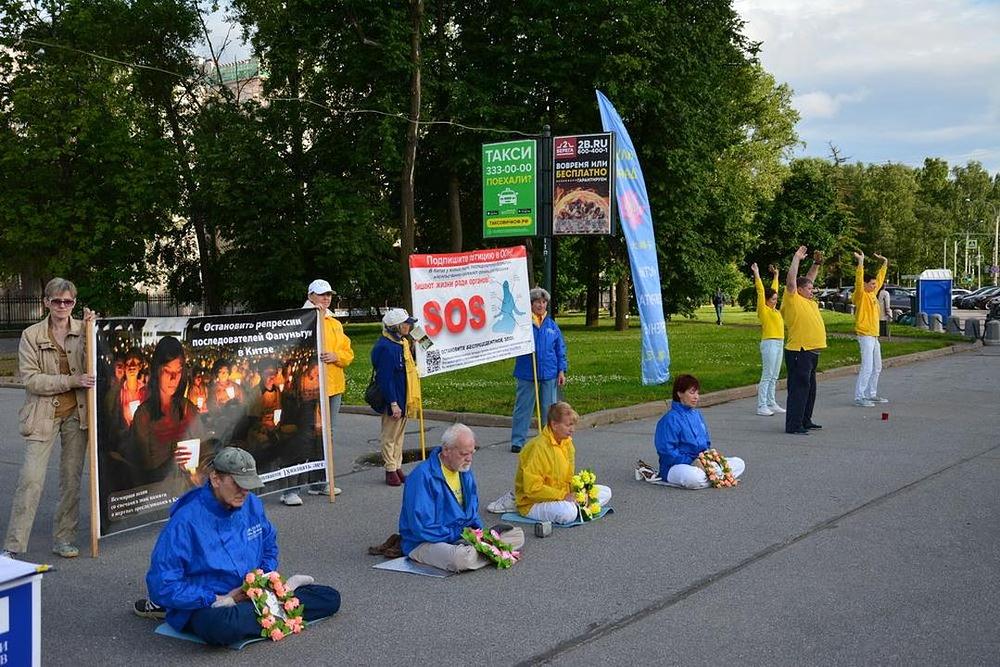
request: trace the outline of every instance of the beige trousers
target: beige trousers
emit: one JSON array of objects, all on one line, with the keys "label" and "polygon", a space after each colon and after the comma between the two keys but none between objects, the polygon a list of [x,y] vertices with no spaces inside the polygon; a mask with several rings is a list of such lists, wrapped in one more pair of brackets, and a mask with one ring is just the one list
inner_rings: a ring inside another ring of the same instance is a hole
[{"label": "beige trousers", "polygon": [[73,415],[57,420],[49,441],[26,441],[24,459],[12,504],[4,548],[15,553],[26,552],[29,537],[43,489],[49,459],[57,436],[61,438],[60,471],[60,498],[54,519],[53,537],[56,544],[71,544],[75,538],[79,520],[80,493],[82,473],[87,451],[87,431],[81,430],[78,416]]},{"label": "beige trousers", "polygon": [[[465,544],[459,545],[444,543],[434,543],[426,542],[419,545],[411,551],[408,557],[412,560],[444,570],[455,572],[478,569],[491,563],[485,557],[480,555],[472,546]],[[514,550],[520,550],[524,543],[525,537],[522,528],[514,527],[513,529],[500,534],[500,539],[511,545]]]},{"label": "beige trousers", "polygon": [[397,420],[392,418],[390,414],[383,414],[381,420],[380,442],[382,455],[386,472],[392,472],[401,468],[403,461],[403,442],[407,418],[404,416]]}]

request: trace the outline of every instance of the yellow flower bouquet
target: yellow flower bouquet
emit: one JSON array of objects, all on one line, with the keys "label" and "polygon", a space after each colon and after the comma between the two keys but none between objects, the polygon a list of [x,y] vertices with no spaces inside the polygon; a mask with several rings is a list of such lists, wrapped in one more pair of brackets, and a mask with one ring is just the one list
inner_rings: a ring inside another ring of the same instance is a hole
[{"label": "yellow flower bouquet", "polygon": [[596,485],[596,474],[588,469],[583,469],[571,478],[570,485],[571,489],[574,493],[574,498],[580,511],[580,516],[583,521],[589,521],[600,515],[602,507],[598,500],[599,494]]}]

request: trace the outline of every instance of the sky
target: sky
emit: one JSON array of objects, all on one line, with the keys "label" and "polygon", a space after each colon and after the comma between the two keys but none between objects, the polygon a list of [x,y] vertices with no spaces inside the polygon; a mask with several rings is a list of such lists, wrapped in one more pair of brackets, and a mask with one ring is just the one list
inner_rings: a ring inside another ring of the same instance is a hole
[{"label": "sky", "polygon": [[[992,174],[1000,173],[1000,0],[734,0],[734,7],[746,22],[745,33],[762,44],[761,61],[778,82],[788,84],[794,92],[793,104],[802,118],[796,129],[804,144],[794,155],[829,157],[831,142],[849,162],[880,163],[895,162],[919,167],[927,156],[946,159],[951,166],[977,160]],[[247,56],[249,51],[235,31],[223,62]],[[227,33],[222,11],[209,18],[217,43]]]},{"label": "sky", "polygon": [[852,162],[877,163],[896,162],[919,167],[926,156],[944,158],[951,166],[977,160],[992,174],[1000,173],[1000,0],[735,0],[734,7],[746,22],[745,34],[762,43],[761,60],[767,71],[794,90],[793,105],[802,117],[796,129],[805,145],[795,155],[829,157],[831,143]]}]

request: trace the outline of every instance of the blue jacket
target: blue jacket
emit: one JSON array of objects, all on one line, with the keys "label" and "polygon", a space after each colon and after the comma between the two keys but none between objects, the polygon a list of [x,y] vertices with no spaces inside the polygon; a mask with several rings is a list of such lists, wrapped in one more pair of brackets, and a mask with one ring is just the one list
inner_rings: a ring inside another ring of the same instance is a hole
[{"label": "blue jacket", "polygon": [[483,528],[478,513],[478,493],[475,478],[471,471],[459,473],[462,487],[464,506],[459,505],[455,495],[445,481],[439,456],[441,448],[436,446],[430,453],[427,459],[415,468],[406,478],[399,521],[399,531],[402,541],[402,552],[407,555],[423,542],[442,543],[453,543],[459,540],[464,527]]},{"label": "blue jacket", "polygon": [[405,416],[406,412],[407,392],[405,365],[402,345],[387,339],[384,335],[380,335],[373,347],[370,355],[376,381],[386,402],[385,414],[391,414],[391,403],[396,402]]},{"label": "blue jacket", "polygon": [[[551,316],[545,316],[540,326],[532,323],[538,369],[538,381],[556,379],[560,371],[565,373],[568,369],[565,341],[560,329]],[[532,357],[530,354],[516,357],[513,376],[518,379],[534,382],[534,375],[532,369]]]},{"label": "blue jacket", "polygon": [[185,493],[172,507],[169,521],[160,533],[151,556],[151,564],[146,576],[147,589],[152,600],[167,609],[166,621],[176,630],[183,631],[193,611],[210,607],[218,595],[225,595],[242,584],[244,575],[257,567],[267,572],[277,569],[278,547],[275,529],[266,517],[262,503],[254,494],[248,494],[242,507],[235,510],[224,508],[214,496],[209,483]]},{"label": "blue jacket", "polygon": [[661,417],[657,424],[654,437],[654,445],[658,453],[660,466],[659,474],[664,480],[670,467],[677,464],[690,464],[699,453],[711,447],[711,439],[705,422],[699,409],[688,407],[677,401],[673,401],[670,411]]}]

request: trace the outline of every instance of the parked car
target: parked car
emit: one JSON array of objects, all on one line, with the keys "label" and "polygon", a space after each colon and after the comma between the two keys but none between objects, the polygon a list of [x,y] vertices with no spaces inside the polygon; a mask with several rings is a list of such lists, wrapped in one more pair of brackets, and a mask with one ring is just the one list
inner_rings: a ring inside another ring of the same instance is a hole
[{"label": "parked car", "polygon": [[840,289],[829,297],[828,301],[832,308],[842,312],[846,310],[846,305],[851,302],[854,286],[852,285]]},{"label": "parked car", "polygon": [[973,304],[975,299],[976,298],[989,290],[993,289],[992,286],[986,286],[978,289],[958,299],[956,306],[961,309],[970,309],[975,308]]},{"label": "parked car", "polygon": [[977,309],[987,309],[987,304],[991,299],[1000,295],[1000,287],[991,287],[991,288],[974,297],[971,298],[972,308]]},{"label": "parked car", "polygon": [[962,309],[982,309],[986,307],[985,304],[991,297],[1000,295],[1000,287],[987,286],[973,292],[961,298],[958,303],[958,307]]},{"label": "parked car", "polygon": [[899,286],[893,286],[891,285],[884,288],[890,295],[890,307],[894,310],[899,310],[905,313],[911,311],[911,298],[914,294],[914,290]]},{"label": "parked car", "polygon": [[951,296],[953,307],[957,300],[962,297],[966,295],[970,294],[970,290],[962,288],[951,288]]}]

